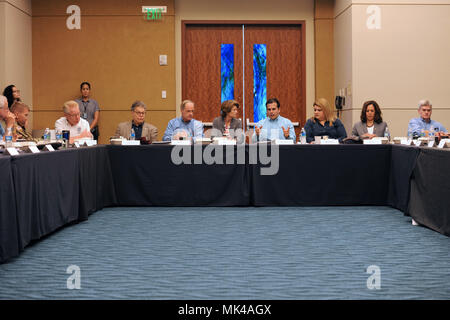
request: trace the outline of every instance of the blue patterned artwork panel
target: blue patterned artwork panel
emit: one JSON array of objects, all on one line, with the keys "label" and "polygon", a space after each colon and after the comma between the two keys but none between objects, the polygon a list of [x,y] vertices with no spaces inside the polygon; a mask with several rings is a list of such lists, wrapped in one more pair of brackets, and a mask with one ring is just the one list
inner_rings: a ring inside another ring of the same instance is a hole
[{"label": "blue patterned artwork panel", "polygon": [[234,44],[221,44],[221,102],[228,100],[234,99]]}]

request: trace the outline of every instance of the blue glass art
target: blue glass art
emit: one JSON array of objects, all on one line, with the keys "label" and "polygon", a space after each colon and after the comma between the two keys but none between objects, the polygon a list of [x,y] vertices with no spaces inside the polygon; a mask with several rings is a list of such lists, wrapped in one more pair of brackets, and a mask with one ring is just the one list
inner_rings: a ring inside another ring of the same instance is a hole
[{"label": "blue glass art", "polygon": [[234,99],[234,44],[221,44],[221,102],[228,100]]},{"label": "blue glass art", "polygon": [[265,106],[267,99],[267,87],[266,64],[266,44],[254,44],[253,49],[253,71],[254,89],[253,93],[254,109],[254,123],[266,118],[266,106]]}]

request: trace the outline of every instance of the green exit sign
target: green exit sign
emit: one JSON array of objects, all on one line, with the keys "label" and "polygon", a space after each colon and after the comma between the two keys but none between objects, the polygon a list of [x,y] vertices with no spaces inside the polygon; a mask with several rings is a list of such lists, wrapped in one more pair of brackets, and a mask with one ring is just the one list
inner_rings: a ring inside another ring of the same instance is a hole
[{"label": "green exit sign", "polygon": [[162,18],[162,13],[166,13],[167,12],[167,8],[166,6],[154,7],[144,7],[143,5],[142,10],[142,12],[146,14],[145,15],[146,20],[161,20]]}]

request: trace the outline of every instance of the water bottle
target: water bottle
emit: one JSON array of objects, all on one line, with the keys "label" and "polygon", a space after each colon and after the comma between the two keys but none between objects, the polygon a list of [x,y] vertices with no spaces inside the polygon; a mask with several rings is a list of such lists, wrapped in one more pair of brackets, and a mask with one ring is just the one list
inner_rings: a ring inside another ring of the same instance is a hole
[{"label": "water bottle", "polygon": [[61,142],[62,138],[62,131],[60,129],[56,129],[55,135],[57,142]]},{"label": "water bottle", "polygon": [[390,142],[390,136],[389,127],[388,129],[387,125],[384,133],[384,137],[388,139],[388,142]]},{"label": "water bottle", "polygon": [[130,136],[130,140],[135,140],[135,132],[133,128],[131,130]]},{"label": "water bottle", "polygon": [[46,142],[50,140],[50,132],[49,128],[46,128],[44,132],[44,136],[43,134],[44,141],[46,141]]},{"label": "water bottle", "polygon": [[430,129],[428,136],[430,141],[433,140],[434,140],[435,130],[436,129],[432,126]]},{"label": "water bottle", "polygon": [[12,132],[12,128],[7,128],[5,138],[5,147],[8,148],[13,146],[13,139]]},{"label": "water bottle", "polygon": [[305,128],[302,128],[300,138],[300,143],[302,144],[306,144],[306,133],[304,129]]},{"label": "water bottle", "polygon": [[425,130],[423,129],[421,129],[420,137],[425,137]]}]

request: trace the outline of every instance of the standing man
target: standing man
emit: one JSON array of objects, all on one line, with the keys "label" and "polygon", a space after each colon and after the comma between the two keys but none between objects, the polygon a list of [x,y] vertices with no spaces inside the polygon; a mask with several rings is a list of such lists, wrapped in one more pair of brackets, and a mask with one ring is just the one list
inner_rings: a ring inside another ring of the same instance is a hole
[{"label": "standing man", "polygon": [[13,128],[15,122],[15,118],[14,114],[9,111],[8,105],[8,101],[6,97],[2,95],[0,95],[0,139],[3,139],[6,132],[8,128]]},{"label": "standing man", "polygon": [[74,100],[78,103],[81,117],[85,120],[87,120],[90,126],[90,130],[94,138],[94,140],[98,140],[99,132],[98,128],[98,124],[100,109],[97,101],[90,97],[91,93],[91,86],[89,82],[83,82],[80,86],[81,98]]},{"label": "standing man", "polygon": [[421,135],[422,131],[427,135],[431,131],[435,133],[437,137],[448,136],[447,131],[443,125],[436,121],[431,119],[432,109],[432,103],[428,100],[421,100],[419,103],[419,107],[418,112],[420,116],[419,118],[414,118],[410,120],[408,127],[408,135],[419,136]]},{"label": "standing man", "polygon": [[131,133],[131,129],[133,129],[135,133],[135,139],[140,140],[142,136],[150,143],[156,141],[158,133],[157,128],[153,125],[149,123],[145,123],[146,106],[143,102],[139,101],[135,101],[131,107],[132,121],[123,122],[119,124],[116,130],[115,137],[121,137],[130,138]]},{"label": "standing man", "polygon": [[167,128],[163,137],[163,141],[179,140],[183,139],[192,138],[203,138],[203,126],[202,122],[197,120],[193,119],[194,115],[194,110],[195,106],[193,102],[189,100],[184,100],[180,106],[181,112],[181,117],[172,119],[168,124]]},{"label": "standing man", "polygon": [[74,140],[87,137],[92,138],[92,135],[90,131],[90,127],[88,121],[81,119],[80,114],[79,106],[77,102],[73,101],[69,101],[64,103],[63,110],[65,116],[60,118],[55,123],[55,129],[66,130],[70,130],[70,136],[69,143],[73,143]]},{"label": "standing man", "polygon": [[270,98],[266,103],[267,118],[259,121],[255,126],[255,131],[252,137],[252,142],[279,139],[290,139],[295,142],[296,137],[293,124],[289,119],[285,118],[280,115],[280,102],[275,98]]}]

